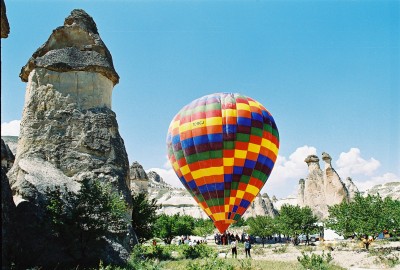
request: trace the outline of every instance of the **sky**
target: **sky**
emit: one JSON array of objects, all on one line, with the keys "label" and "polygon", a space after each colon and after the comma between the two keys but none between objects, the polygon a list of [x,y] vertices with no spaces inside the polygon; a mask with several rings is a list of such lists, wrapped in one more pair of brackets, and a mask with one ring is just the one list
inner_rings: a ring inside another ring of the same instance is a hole
[{"label": "sky", "polygon": [[102,39],[112,54],[115,68],[120,76],[120,83],[113,89],[112,108],[116,112],[120,134],[124,140],[130,163],[137,161],[147,170],[155,170],[168,182],[178,187],[182,187],[167,161],[166,136],[170,121],[183,106],[202,96],[218,92],[237,92],[257,100],[271,112],[279,129],[280,139],[280,151],[274,169],[262,191],[280,198],[296,193],[299,178],[307,178],[307,166],[304,159],[310,154],[330,153],[332,164],[342,179],[350,176],[358,187],[363,190],[380,183],[400,180],[400,1],[261,1],[204,1],[54,0],[6,0],[7,14],[11,30],[9,38],[1,40],[1,135],[18,135],[26,85],[18,77],[21,68],[37,48],[47,40],[53,29],[61,25],[74,8],[81,8],[94,18]]}]

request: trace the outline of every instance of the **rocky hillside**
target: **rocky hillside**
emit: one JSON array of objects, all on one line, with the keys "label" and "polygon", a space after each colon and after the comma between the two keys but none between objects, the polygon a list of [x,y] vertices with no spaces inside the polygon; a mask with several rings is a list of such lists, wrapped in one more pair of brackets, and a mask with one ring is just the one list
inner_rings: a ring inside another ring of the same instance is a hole
[{"label": "rocky hillside", "polygon": [[1,136],[1,138],[4,142],[4,143],[8,145],[9,148],[15,157],[16,154],[18,142],[18,136]]},{"label": "rocky hillside", "polygon": [[389,183],[379,184],[381,185],[376,185],[369,189],[363,194],[367,195],[369,194],[371,195],[375,195],[379,194],[382,197],[390,197],[393,199],[400,200],[400,182],[387,182]]}]

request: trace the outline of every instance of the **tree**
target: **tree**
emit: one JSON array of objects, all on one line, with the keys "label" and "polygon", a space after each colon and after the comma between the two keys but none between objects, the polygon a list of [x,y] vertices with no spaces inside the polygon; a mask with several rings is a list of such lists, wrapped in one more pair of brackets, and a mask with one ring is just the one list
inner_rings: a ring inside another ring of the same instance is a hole
[{"label": "tree", "polygon": [[369,236],[375,238],[378,234],[384,230],[392,230],[400,228],[400,201],[389,198],[382,199],[379,195],[375,196],[368,195],[367,197],[364,197],[359,194],[357,194],[353,201],[349,203],[343,202],[340,204],[329,207],[329,218],[326,226],[346,236],[357,235],[359,238]]},{"label": "tree", "polygon": [[124,200],[120,198],[119,194],[112,191],[111,185],[103,184],[97,181],[90,181],[86,179],[82,183],[80,191],[77,193],[70,192],[64,185],[64,192],[59,186],[54,190],[47,189],[46,193],[48,200],[45,207],[46,213],[50,220],[52,232],[54,236],[62,241],[66,251],[80,264],[90,264],[99,262],[87,262],[87,252],[93,250],[105,235],[112,233],[117,234],[127,233],[128,225],[130,221],[127,215],[128,211]]},{"label": "tree", "polygon": [[205,238],[206,236],[210,234],[214,231],[215,227],[213,223],[210,219],[204,219],[198,218],[200,219],[195,219],[195,223],[193,233],[196,235],[201,236]]},{"label": "tree", "polygon": [[240,217],[237,221],[232,224],[231,227],[241,227],[249,225],[247,224],[247,220],[246,220],[242,217]]},{"label": "tree", "polygon": [[248,232],[250,235],[259,236],[262,238],[263,248],[264,246],[264,241],[268,236],[272,236],[273,234],[277,233],[276,220],[269,216],[261,216],[257,215],[256,217],[252,217],[247,219],[247,222],[250,228]]},{"label": "tree", "polygon": [[182,216],[178,214],[172,215],[174,216],[169,216],[165,214],[161,214],[157,219],[155,223],[154,229],[155,235],[163,240],[167,244],[171,244],[173,238],[177,236],[184,235],[189,235],[193,234],[194,226],[194,218],[186,215]]},{"label": "tree", "polygon": [[279,218],[279,227],[282,233],[294,237],[294,244],[298,244],[297,239],[300,234],[305,234],[308,240],[310,234],[318,231],[319,229],[317,225],[318,218],[314,215],[309,207],[304,207],[288,205],[282,205]]},{"label": "tree", "polygon": [[156,199],[149,200],[146,193],[141,192],[132,196],[133,209],[132,214],[132,226],[137,236],[139,242],[142,243],[149,239],[153,237],[154,233],[154,225],[157,219],[156,211],[161,207],[157,205]]}]

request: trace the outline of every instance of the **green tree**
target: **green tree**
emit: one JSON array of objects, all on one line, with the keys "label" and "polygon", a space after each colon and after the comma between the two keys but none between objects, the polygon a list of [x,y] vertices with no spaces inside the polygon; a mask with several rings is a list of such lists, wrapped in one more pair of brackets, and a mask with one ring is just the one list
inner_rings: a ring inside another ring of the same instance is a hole
[{"label": "green tree", "polygon": [[193,234],[195,221],[193,217],[185,215],[181,217],[178,213],[172,216],[169,216],[165,214],[161,214],[157,219],[154,226],[154,231],[156,236],[162,239],[166,244],[170,244],[173,238],[177,236],[184,235],[189,235]]},{"label": "green tree", "polygon": [[195,235],[205,237],[210,234],[214,231],[215,227],[213,223],[210,219],[204,219],[198,218],[200,219],[195,219],[195,223],[193,232]]},{"label": "green tree", "polygon": [[143,192],[141,192],[132,196],[132,202],[133,206],[132,215],[132,227],[136,234],[139,242],[142,243],[149,239],[153,237],[154,233],[154,225],[157,219],[156,211],[161,207],[157,205],[156,199],[149,200],[147,194]]},{"label": "green tree", "polygon": [[232,223],[231,227],[241,227],[249,225],[247,224],[247,220],[243,219],[245,218],[240,217],[236,222]]},{"label": "green tree", "polygon": [[277,233],[277,227],[276,220],[273,218],[269,216],[261,216],[257,215],[256,217],[252,217],[247,219],[247,222],[250,228],[248,232],[250,235],[259,236],[262,238],[263,248],[264,246],[264,241],[268,236],[272,236],[273,234]]},{"label": "green tree", "polygon": [[351,203],[343,202],[340,204],[329,207],[329,217],[326,226],[346,236],[352,235],[356,235],[360,238],[364,236],[370,236],[374,237],[384,230],[389,230],[398,229],[400,226],[400,202],[389,198],[382,199],[379,195],[375,196],[368,195],[367,197],[363,197],[358,193]]},{"label": "green tree", "polygon": [[280,230],[283,234],[294,237],[294,243],[297,244],[297,239],[300,234],[305,234],[308,240],[310,234],[320,231],[317,225],[318,218],[314,215],[309,207],[304,207],[288,205],[283,205],[281,208],[280,215],[278,221]]},{"label": "green tree", "polygon": [[127,229],[130,222],[126,205],[124,200],[120,198],[119,194],[113,191],[110,185],[102,184],[97,181],[83,180],[79,193],[74,193],[70,191],[64,186],[64,192],[59,186],[54,190],[48,189],[46,192],[48,200],[46,204],[46,213],[51,221],[51,227],[53,235],[62,241],[66,252],[76,259],[78,263],[87,264],[86,256],[88,251],[92,251],[98,242],[102,241],[102,237],[110,233],[119,234],[127,233]]}]

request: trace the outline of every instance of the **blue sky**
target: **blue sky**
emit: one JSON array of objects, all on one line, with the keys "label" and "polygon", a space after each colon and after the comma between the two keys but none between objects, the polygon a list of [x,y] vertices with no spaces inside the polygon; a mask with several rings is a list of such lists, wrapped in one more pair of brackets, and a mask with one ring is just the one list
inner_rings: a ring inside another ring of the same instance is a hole
[{"label": "blue sky", "polygon": [[282,197],[294,192],[299,178],[306,178],[307,167],[303,160],[309,153],[316,153],[319,157],[324,150],[331,155],[333,165],[343,179],[350,175],[362,189],[374,184],[400,179],[400,1],[128,1],[6,0],[7,14],[11,29],[10,37],[2,41],[2,88],[1,111],[2,133],[12,132],[14,120],[21,119],[26,84],[18,78],[19,71],[36,49],[45,42],[54,28],[62,25],[65,17],[75,8],[82,8],[94,18],[102,38],[112,54],[115,67],[121,78],[119,84],[114,88],[112,106],[117,115],[121,135],[124,139],[130,162],[138,161],[147,169],[155,168],[169,182],[178,182],[166,164],[165,138],[169,124],[173,117],[184,105],[201,96],[217,92],[237,92],[250,96],[264,105],[274,116],[280,133],[281,145],[277,165],[263,191]]}]

